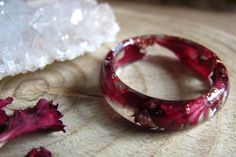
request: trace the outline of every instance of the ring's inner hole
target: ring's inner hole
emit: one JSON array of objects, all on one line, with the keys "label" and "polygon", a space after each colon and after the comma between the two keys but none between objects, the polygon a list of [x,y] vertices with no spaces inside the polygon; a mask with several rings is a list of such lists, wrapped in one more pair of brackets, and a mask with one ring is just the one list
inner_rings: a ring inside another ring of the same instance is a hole
[{"label": "ring's inner hole", "polygon": [[[209,84],[208,80],[204,79],[196,72],[186,65],[180,62],[180,60],[175,56],[173,52],[159,45],[150,46],[146,49],[147,55],[142,59],[127,65],[121,68],[118,68],[116,72],[118,76],[125,83],[132,88],[142,93],[155,97],[162,99],[173,100],[183,100],[195,98],[207,92],[209,88]],[[116,59],[124,57],[124,52],[121,52]]]}]

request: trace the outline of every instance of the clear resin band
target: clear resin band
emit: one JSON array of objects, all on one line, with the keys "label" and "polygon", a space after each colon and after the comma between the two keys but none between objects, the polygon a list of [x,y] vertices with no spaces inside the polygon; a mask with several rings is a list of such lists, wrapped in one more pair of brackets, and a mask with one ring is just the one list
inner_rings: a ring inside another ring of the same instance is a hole
[{"label": "clear resin band", "polygon": [[[117,47],[109,52],[102,63],[100,74],[100,83],[105,99],[112,108],[122,116],[132,122],[143,127],[158,130],[176,130],[191,127],[207,120],[215,115],[222,107],[227,97],[229,90],[229,83],[228,74],[226,68],[220,59],[212,51],[201,45],[192,41],[178,37],[163,35],[147,35],[145,36],[135,37],[126,40],[117,45]],[[172,51],[178,58],[183,63],[199,73],[204,78],[210,82],[210,89],[204,94],[196,98],[188,100],[181,100],[177,101],[165,100],[149,96],[139,92],[126,85],[116,74],[116,70],[135,61],[143,59],[146,55],[145,50],[148,46],[152,46],[156,44],[162,46]]]}]

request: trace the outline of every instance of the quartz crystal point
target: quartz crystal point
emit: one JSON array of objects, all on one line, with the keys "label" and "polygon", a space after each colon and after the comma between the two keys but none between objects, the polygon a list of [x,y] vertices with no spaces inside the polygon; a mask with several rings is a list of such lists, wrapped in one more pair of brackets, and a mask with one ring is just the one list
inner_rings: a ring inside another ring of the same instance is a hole
[{"label": "quartz crystal point", "polygon": [[0,62],[0,79],[5,77],[27,72],[28,71],[34,71],[42,68],[56,60],[59,61],[70,60],[87,52],[93,52],[100,47],[102,43],[115,41],[115,37],[119,30],[119,26],[116,22],[115,17],[111,8],[108,4],[99,4],[94,0],[56,0],[36,6],[29,6],[26,0],[0,0],[0,55],[1,53]]}]

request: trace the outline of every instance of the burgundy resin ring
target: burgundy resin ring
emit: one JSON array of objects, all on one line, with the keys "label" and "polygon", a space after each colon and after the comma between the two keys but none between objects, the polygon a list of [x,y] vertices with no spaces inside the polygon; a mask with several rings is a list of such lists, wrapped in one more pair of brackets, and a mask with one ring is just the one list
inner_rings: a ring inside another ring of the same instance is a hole
[{"label": "burgundy resin ring", "polygon": [[[100,83],[105,99],[114,110],[127,119],[132,122],[143,127],[158,130],[176,130],[188,127],[196,126],[198,124],[207,120],[215,115],[222,107],[227,97],[229,90],[229,81],[226,68],[220,59],[209,49],[194,42],[182,38],[164,35],[147,35],[145,36],[135,37],[124,41],[118,45],[115,49],[109,52],[102,63],[100,74]],[[136,91],[122,82],[116,74],[117,69],[138,60],[142,59],[146,56],[145,51],[145,47],[157,44],[171,50],[178,58],[183,63],[199,73],[204,78],[208,80],[210,84],[210,88],[206,94],[190,100],[171,101],[160,99],[146,95]]]}]

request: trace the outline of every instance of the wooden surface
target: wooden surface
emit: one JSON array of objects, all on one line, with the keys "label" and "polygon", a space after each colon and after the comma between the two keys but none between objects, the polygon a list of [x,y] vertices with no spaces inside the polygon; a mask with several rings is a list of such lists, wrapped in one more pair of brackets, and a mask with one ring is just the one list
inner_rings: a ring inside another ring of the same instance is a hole
[{"label": "wooden surface", "polygon": [[[1,97],[14,96],[15,101],[11,108],[19,108],[31,106],[41,97],[51,99],[60,104],[59,108],[64,114],[63,122],[67,125],[66,129],[66,133],[59,132],[48,134],[38,133],[21,137],[10,142],[0,149],[0,157],[8,157],[23,156],[33,147],[43,146],[49,149],[57,157],[100,156],[141,156],[152,156],[165,157],[169,156],[190,157],[224,157],[222,156],[233,157],[236,153],[236,111],[235,107],[236,91],[236,68],[235,64],[236,52],[236,14],[224,13],[202,12],[195,10],[176,8],[158,7],[150,5],[134,3],[132,4],[125,2],[116,1],[111,3],[114,8],[118,21],[121,26],[121,31],[118,36],[117,42],[133,35],[153,33],[163,33],[177,35],[191,39],[203,44],[216,52],[220,58],[224,61],[228,69],[230,78],[231,88],[230,94],[226,103],[221,112],[211,120],[193,129],[171,133],[161,133],[144,130],[131,124],[113,112],[101,96],[98,80],[99,69],[101,60],[109,49],[116,44],[106,44],[94,54],[89,54],[69,62],[57,63],[48,66],[43,70],[13,77],[8,77],[0,82]],[[128,84],[137,89],[148,94],[164,98],[177,99],[196,96],[200,94],[205,90],[202,85],[203,82],[197,78],[193,78],[194,74],[179,64],[175,60],[168,57],[159,56],[154,60],[139,62],[126,68],[120,75]]]}]

